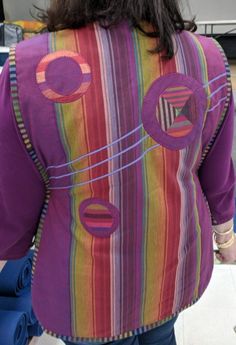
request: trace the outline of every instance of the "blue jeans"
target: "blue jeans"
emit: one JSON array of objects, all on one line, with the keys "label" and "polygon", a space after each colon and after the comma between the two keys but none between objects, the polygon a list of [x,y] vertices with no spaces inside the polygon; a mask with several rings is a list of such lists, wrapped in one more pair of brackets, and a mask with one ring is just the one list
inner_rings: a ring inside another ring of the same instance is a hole
[{"label": "blue jeans", "polygon": [[109,345],[164,345],[176,345],[176,341],[174,329],[174,325],[177,319],[177,316],[164,324],[144,333],[140,335],[131,337],[121,340],[105,343],[100,343],[80,342],[76,343],[70,342],[65,342],[66,345]]}]

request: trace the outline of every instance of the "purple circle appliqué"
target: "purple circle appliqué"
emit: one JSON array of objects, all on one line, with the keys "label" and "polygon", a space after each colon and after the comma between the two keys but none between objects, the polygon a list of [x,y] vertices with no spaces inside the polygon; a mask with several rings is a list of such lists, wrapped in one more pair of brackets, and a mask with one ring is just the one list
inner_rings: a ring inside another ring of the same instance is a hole
[{"label": "purple circle appliqu\u00e9", "polygon": [[[52,101],[60,103],[71,103],[81,98],[87,91],[90,86],[92,78],[91,73],[91,68],[81,55],[72,51],[64,51],[62,50],[46,55],[40,62],[37,67],[36,74],[36,79],[41,91],[45,97]],[[62,72],[66,69],[66,73]]]},{"label": "purple circle appliqu\u00e9", "polygon": [[90,198],[92,199],[87,199],[83,201],[80,205],[79,210],[80,220],[85,229],[93,236],[101,238],[106,238],[111,236],[117,229],[119,225],[120,219],[120,213],[118,209],[113,205],[111,203],[104,200],[95,198]]},{"label": "purple circle appliqu\u00e9", "polygon": [[203,126],[204,118],[204,114],[207,108],[207,96],[201,83],[194,79],[185,75],[174,73],[159,78],[153,83],[145,96],[142,111],[142,120],[144,128],[146,131],[156,142],[165,147],[172,150],[178,150],[183,149],[190,145],[200,134]]}]

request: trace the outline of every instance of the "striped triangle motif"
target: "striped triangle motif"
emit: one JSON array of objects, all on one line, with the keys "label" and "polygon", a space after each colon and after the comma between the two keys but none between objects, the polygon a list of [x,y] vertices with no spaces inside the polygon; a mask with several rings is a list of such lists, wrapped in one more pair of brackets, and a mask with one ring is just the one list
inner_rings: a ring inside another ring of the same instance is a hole
[{"label": "striped triangle motif", "polygon": [[194,125],[189,121],[185,115],[179,115],[171,126],[167,131],[168,134],[173,137],[182,137],[188,135],[193,129]]},{"label": "striped triangle motif", "polygon": [[190,120],[192,117],[190,104],[191,104],[193,93],[191,90],[184,86],[180,86],[178,87],[173,87],[166,89],[164,93],[161,95],[156,111],[156,116],[159,123],[163,131],[167,132],[167,134],[173,137],[183,137],[189,134],[193,130],[194,124]]},{"label": "striped triangle motif", "polygon": [[183,108],[187,102],[193,94],[192,90],[184,86],[178,86],[180,87],[175,87],[167,88],[161,97],[167,100],[167,102],[171,104],[174,108]]}]

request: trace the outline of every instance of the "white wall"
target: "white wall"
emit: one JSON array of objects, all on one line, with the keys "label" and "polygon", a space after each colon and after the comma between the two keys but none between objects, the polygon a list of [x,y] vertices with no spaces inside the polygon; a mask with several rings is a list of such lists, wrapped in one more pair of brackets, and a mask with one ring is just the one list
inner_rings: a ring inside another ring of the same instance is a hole
[{"label": "white wall", "polygon": [[[188,1],[191,8],[191,13],[197,16],[197,20],[213,20],[236,19],[236,0],[181,0],[183,9],[187,16],[189,16],[189,7],[187,3]],[[7,19],[15,20],[18,19],[30,19],[29,8],[33,9],[32,3],[40,7],[44,7],[50,0],[3,0],[5,10]]]},{"label": "white wall", "polygon": [[[186,19],[193,18],[191,17],[196,16],[196,21],[213,21],[236,20],[236,0],[182,0],[182,8]],[[228,31],[236,28],[236,26],[214,26],[214,33],[224,33]],[[202,34],[204,31],[204,27],[200,25],[198,31]],[[210,27],[208,27],[208,34],[210,31]],[[236,33],[236,29],[234,32]]]},{"label": "white wall", "polygon": [[[236,0],[188,0],[192,10],[192,14],[197,15],[197,20],[236,20]],[[182,0],[183,4],[185,5],[187,0]]]},{"label": "white wall", "polygon": [[28,20],[32,19],[31,15],[30,14],[30,9],[34,11],[33,6],[34,5],[35,5],[39,7],[44,7],[47,2],[47,0],[3,0],[4,7],[6,19],[13,20],[20,20],[24,19],[25,20],[29,19]]}]

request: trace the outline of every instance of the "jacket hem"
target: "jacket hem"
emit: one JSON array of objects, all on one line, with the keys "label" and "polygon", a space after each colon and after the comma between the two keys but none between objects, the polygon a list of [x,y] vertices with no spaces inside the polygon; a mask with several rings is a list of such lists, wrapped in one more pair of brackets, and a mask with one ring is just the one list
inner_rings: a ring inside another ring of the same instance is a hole
[{"label": "jacket hem", "polygon": [[164,319],[147,325],[142,326],[133,330],[125,332],[121,334],[116,336],[96,338],[75,337],[62,335],[49,330],[42,325],[40,323],[40,325],[45,333],[53,337],[58,338],[65,341],[72,342],[83,342],[96,343],[100,342],[102,343],[114,341],[121,340],[134,336],[136,336],[140,335],[157,327],[160,326],[169,321],[183,311],[187,309],[199,301],[206,289],[209,283],[210,279],[212,275],[212,270],[211,270],[204,288],[203,289],[201,295],[191,301],[191,302],[179,309],[174,313],[170,315]]}]

